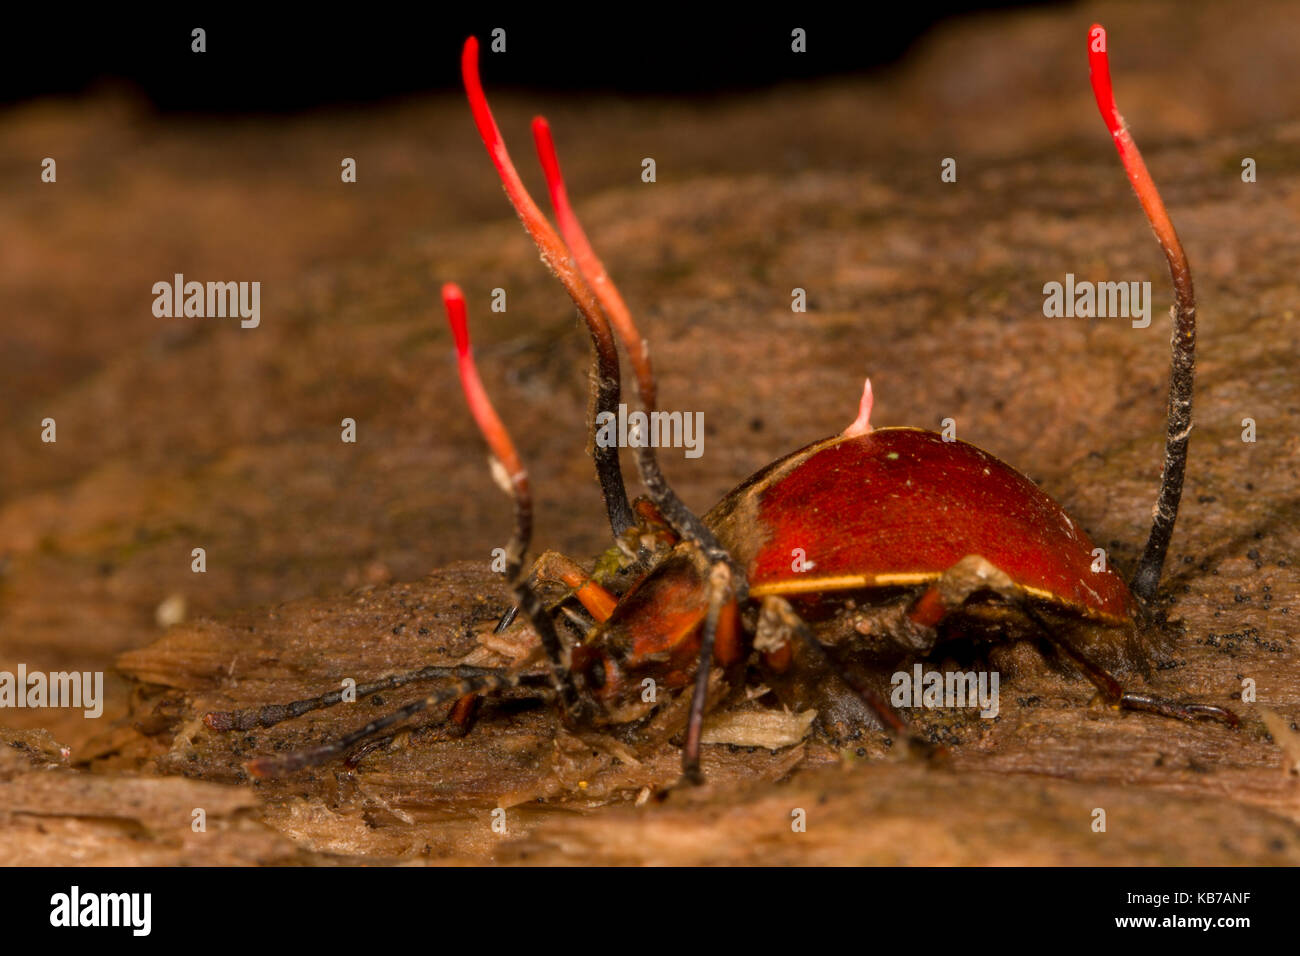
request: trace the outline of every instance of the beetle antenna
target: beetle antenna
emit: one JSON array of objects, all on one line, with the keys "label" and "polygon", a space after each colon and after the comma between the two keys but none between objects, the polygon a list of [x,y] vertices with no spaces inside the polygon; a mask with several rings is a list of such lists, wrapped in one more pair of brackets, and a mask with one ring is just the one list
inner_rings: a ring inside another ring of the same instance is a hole
[{"label": "beetle antenna", "polygon": [[524,676],[518,673],[502,672],[466,678],[429,694],[342,737],[311,747],[255,759],[247,763],[247,769],[253,776],[259,778],[289,773],[325,762],[340,754],[344,753],[373,735],[420,712],[471,694],[480,694],[520,685]]},{"label": "beetle antenna", "polygon": [[[548,186],[560,231],[580,273],[592,290],[625,348],[633,368],[638,394],[647,418],[655,412],[657,401],[657,387],[652,368],[648,343],[641,335],[624,300],[591,245],[570,203],[548,123],[541,116],[534,118],[532,126],[538,155]],[[651,498],[669,523],[681,536],[696,541],[713,561],[733,562],[703,521],[686,506],[671,488],[661,470],[653,447],[646,441],[635,448],[638,470]],[[738,575],[742,587],[744,575]]]},{"label": "beetle antenna", "polygon": [[452,282],[442,288],[442,297],[456,347],[459,375],[470,412],[492,453],[493,475],[514,501],[515,527],[506,551],[506,577],[513,591],[516,603],[532,623],[550,660],[554,686],[569,715],[575,713],[577,703],[565,650],[560,642],[552,621],[535,591],[522,576],[523,561],[531,539],[533,503],[528,476],[505,427],[495,410],[483,386],[474,360],[468,331],[466,303],[461,289]]},{"label": "beetle antenna", "polygon": [[[204,724],[216,731],[245,731],[258,728],[268,728],[313,711],[337,705],[345,699],[345,690],[335,690],[315,697],[302,699],[288,703],[220,712],[209,712],[204,715]],[[494,669],[466,666],[428,666],[418,670],[386,676],[374,681],[358,685],[349,692],[358,699],[386,690],[392,690],[412,683],[452,677],[456,678],[479,677],[495,673]]]},{"label": "beetle antenna", "polygon": [[1169,263],[1175,295],[1171,349],[1172,355],[1164,462],[1151,531],[1130,584],[1131,592],[1149,606],[1154,600],[1177,515],[1183,485],[1192,419],[1191,415],[1195,362],[1195,301],[1189,263],[1162,200],[1137,147],[1115,103],[1109,70],[1106,30],[1098,23],[1089,29],[1089,58],[1091,82],[1101,115],[1111,133],[1122,164]]},{"label": "beetle antenna", "polygon": [[615,416],[620,398],[620,373],[617,349],[607,321],[591,291],[583,281],[561,240],[527,191],[513,164],[484,94],[478,72],[478,41],[472,36],[465,41],[462,57],[462,76],[474,121],[511,204],[540,252],[542,259],[568,292],[588,328],[593,343],[593,362],[590,375],[588,419],[592,440],[590,450],[594,460],[612,532],[616,540],[635,524],[622,475],[617,445],[603,446],[595,441],[597,415],[607,412]]}]

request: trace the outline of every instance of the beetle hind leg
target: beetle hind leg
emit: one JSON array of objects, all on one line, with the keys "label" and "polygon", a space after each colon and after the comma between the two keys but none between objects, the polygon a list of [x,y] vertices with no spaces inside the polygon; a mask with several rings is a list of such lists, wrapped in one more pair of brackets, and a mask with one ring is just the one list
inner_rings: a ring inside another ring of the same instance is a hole
[{"label": "beetle hind leg", "polygon": [[1007,574],[979,555],[970,555],[958,562],[922,593],[904,613],[905,625],[899,632],[931,633],[942,620],[979,592],[990,592],[998,595],[1021,611],[1039,634],[1078,666],[1106,703],[1115,708],[1142,711],[1182,720],[1213,719],[1234,728],[1240,724],[1239,717],[1230,710],[1216,705],[1178,702],[1154,695],[1126,690],[1119,680],[1077,648],[1042,616]]},{"label": "beetle hind leg", "polygon": [[1187,721],[1202,719],[1214,720],[1233,728],[1240,726],[1240,717],[1230,709],[1214,705],[1191,702],[1180,702],[1154,695],[1127,691],[1116,677],[1091,660],[1051,627],[1032,607],[1024,604],[1023,609],[1047,640],[1078,665],[1088,679],[1097,689],[1102,700],[1113,708],[1147,712]]}]

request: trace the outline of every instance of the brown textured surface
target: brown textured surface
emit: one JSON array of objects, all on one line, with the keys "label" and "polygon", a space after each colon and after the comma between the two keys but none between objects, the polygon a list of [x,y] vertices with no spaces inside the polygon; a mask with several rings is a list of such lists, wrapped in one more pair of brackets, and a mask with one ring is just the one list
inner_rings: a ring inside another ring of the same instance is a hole
[{"label": "brown textured surface", "polygon": [[[1000,719],[932,718],[927,726],[954,751],[946,767],[908,765],[870,734],[845,756],[818,740],[773,754],[708,747],[706,791],[632,808],[640,788],[673,780],[676,749],[650,740],[633,749],[559,734],[547,711],[487,712],[465,740],[421,730],[345,775],[334,768],[254,787],[239,779],[239,759],[356,724],[357,709],[314,715],[274,730],[219,738],[194,722],[208,704],[274,702],[403,667],[492,653],[479,643],[506,597],[486,565],[509,520],[462,409],[435,291],[448,278],[466,287],[485,374],[532,470],[541,510],[536,542],[585,557],[604,544],[598,496],[583,449],[585,346],[565,301],[507,211],[461,101],[450,97],[360,113],[260,122],[161,121],[121,94],[87,100],[35,103],[0,116],[4,313],[0,320],[0,668],[107,670],[108,703],[98,722],[71,711],[0,711],[0,855],[15,862],[304,862],[418,859],[518,862],[1300,862],[1300,777],[1250,705],[1243,731],[1087,712],[1088,686],[1054,673],[1027,650],[1006,655]],[[1093,15],[1109,27],[1117,94],[1189,251],[1202,308],[1196,429],[1168,585],[1182,633],[1156,684],[1166,692],[1224,703],[1252,676],[1280,735],[1300,720],[1297,654],[1300,524],[1296,294],[1300,127],[1289,117],[1300,35],[1291,5],[1149,5],[990,17],[947,27],[890,75],[693,104],[499,100],[502,126],[523,159],[528,114],[548,111],[580,214],[654,345],[664,406],[705,412],[705,456],[665,463],[684,499],[702,509],[766,461],[843,427],[853,416],[864,371],[876,383],[876,423],[933,426],[952,416],[962,436],[1025,470],[1126,567],[1136,555],[1154,492],[1165,385],[1168,279],[1089,97],[1082,36]],[[153,318],[149,286],[179,270],[194,278],[263,281],[263,327]],[[1065,276],[1153,280],[1153,327],[1041,317],[1042,284]],[[172,594],[186,598],[190,620],[162,635],[154,609]],[[59,185],[42,187],[32,172],[46,154],[59,158]],[[337,184],[339,152],[360,157],[360,183]],[[640,184],[639,159],[656,157],[660,182]],[[58,445],[39,444],[39,421],[58,419]],[[358,419],[359,444],[338,442],[342,417]],[[509,290],[506,315],[484,307],[494,286]],[[943,156],[958,158],[958,184],[938,182]],[[1259,183],[1240,183],[1241,157],[1259,161]],[[487,826],[494,806],[509,806],[504,837]],[[794,286],[809,290],[810,312],[789,312]],[[208,549],[208,574],[188,570],[194,546]],[[808,833],[790,833],[792,808],[808,810]],[[1243,416],[1258,422],[1258,444],[1239,441]],[[1108,833],[1090,832],[1095,807],[1108,809]],[[207,833],[190,830],[193,808],[208,811]]]}]

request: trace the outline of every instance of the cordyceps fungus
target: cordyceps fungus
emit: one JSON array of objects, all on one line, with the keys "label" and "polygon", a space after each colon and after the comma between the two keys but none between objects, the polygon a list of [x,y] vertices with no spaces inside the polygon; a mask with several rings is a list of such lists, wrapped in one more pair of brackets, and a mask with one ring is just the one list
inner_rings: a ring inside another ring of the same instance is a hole
[{"label": "cordyceps fungus", "polygon": [[1195,364],[1196,308],[1190,268],[1181,243],[1143,159],[1115,103],[1109,68],[1106,30],[1095,23],[1089,30],[1089,61],[1091,82],[1101,115],[1111,133],[1124,168],[1167,259],[1175,294],[1172,337],[1172,358],[1165,454],[1160,486],[1150,534],[1130,585],[1135,596],[1149,604],[1154,601],[1177,514],[1183,485],[1190,432]]}]

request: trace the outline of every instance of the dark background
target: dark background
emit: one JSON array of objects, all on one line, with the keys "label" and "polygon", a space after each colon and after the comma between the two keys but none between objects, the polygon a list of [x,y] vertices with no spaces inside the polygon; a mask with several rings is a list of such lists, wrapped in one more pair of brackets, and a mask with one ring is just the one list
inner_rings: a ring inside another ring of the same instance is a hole
[{"label": "dark background", "polygon": [[[0,47],[0,102],[9,103],[45,94],[81,92],[100,83],[125,82],[139,89],[163,112],[278,112],[379,99],[458,86],[456,51],[471,32],[484,41],[496,26],[507,29],[508,54],[492,65],[493,87],[611,90],[624,93],[660,93],[740,90],[805,78],[878,69],[900,59],[929,28],[946,18],[1017,7],[1065,5],[1033,1],[940,0],[874,9],[845,6],[830,14],[792,8],[787,15],[702,12],[698,9],[622,3],[597,8],[599,14],[567,6],[543,17],[540,5],[494,4],[492,13],[469,14],[434,4],[417,11],[337,13],[270,11],[242,14],[169,11],[137,20],[108,14],[78,14],[63,27],[48,14],[9,14]],[[790,32],[795,26],[808,30],[808,54],[792,54]],[[191,30],[199,25],[207,30],[207,53],[190,53]]]}]

